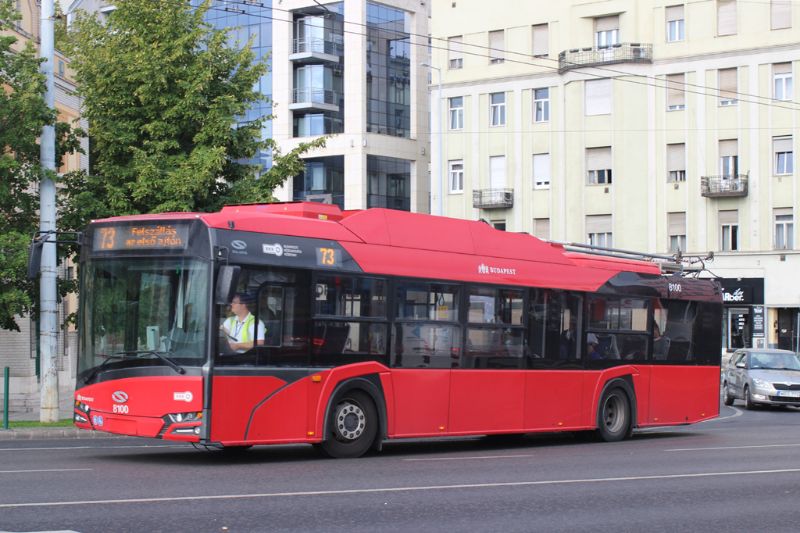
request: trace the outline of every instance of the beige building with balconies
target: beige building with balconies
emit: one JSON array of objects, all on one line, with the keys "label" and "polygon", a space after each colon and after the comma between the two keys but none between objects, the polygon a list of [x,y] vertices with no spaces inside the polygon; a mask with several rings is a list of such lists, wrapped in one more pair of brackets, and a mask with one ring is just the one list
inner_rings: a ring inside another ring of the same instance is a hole
[{"label": "beige building with balconies", "polygon": [[[434,1],[431,7],[432,64],[442,70],[441,87],[435,77],[431,86],[432,110],[442,109],[432,121],[432,205],[448,216],[486,220],[503,230],[528,232],[547,239],[658,253],[715,254],[707,269],[722,279],[726,302],[724,344],[728,349],[748,345],[798,348],[800,295],[800,259],[794,235],[800,197],[794,159],[800,110],[793,84],[793,71],[800,63],[800,6],[790,1],[739,2],[732,0],[697,2],[626,0],[543,2],[496,1],[490,10],[478,0]],[[436,142],[441,123],[441,150]]]}]

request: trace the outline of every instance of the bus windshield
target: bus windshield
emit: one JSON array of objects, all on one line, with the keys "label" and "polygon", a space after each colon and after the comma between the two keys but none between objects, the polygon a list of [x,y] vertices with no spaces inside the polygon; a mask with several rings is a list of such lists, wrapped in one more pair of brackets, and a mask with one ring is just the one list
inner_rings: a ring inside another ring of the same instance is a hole
[{"label": "bus windshield", "polygon": [[209,314],[208,296],[210,283],[209,264],[196,259],[182,258],[125,258],[91,260],[84,265],[81,313],[81,348],[79,352],[78,379],[88,382],[101,371],[144,366],[167,366],[182,374],[184,366],[198,366],[205,363]]}]

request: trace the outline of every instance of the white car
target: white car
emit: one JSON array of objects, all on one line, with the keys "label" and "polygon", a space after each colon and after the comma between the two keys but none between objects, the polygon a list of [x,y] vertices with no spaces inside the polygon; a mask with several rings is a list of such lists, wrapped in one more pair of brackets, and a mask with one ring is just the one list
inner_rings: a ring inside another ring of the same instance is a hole
[{"label": "white car", "polygon": [[800,406],[800,358],[792,351],[772,349],[742,349],[736,351],[731,357],[723,373],[723,400],[725,405],[732,405],[736,399],[743,399],[746,409],[752,409],[759,405]]}]

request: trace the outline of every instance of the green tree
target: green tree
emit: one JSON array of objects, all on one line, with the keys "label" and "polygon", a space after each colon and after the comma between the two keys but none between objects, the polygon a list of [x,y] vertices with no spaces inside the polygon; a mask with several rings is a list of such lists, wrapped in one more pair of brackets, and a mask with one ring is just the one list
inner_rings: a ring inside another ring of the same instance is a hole
[{"label": "green tree", "polygon": [[89,16],[78,17],[70,31],[67,48],[83,100],[83,115],[89,122],[92,171],[67,175],[61,214],[66,225],[79,230],[90,218],[163,211],[211,211],[227,203],[270,201],[274,187],[302,169],[301,153],[325,143],[322,138],[283,155],[276,151],[274,169],[259,177],[257,167],[241,163],[265,148],[276,148],[272,140],[260,140],[265,117],[246,123],[238,122],[248,108],[265,97],[254,89],[266,70],[265,64],[256,60],[250,46],[229,46],[226,32],[214,29],[203,20],[209,4],[195,8],[181,1],[119,0],[104,24]]},{"label": "green tree", "polygon": [[[44,126],[55,123],[56,115],[45,103],[45,78],[39,71],[41,61],[30,41],[23,44],[10,32],[0,35],[0,329],[19,330],[15,317],[35,310],[36,286],[27,279],[28,246],[38,227],[38,196],[36,187],[42,175],[38,139]],[[78,141],[68,124],[57,124],[58,149],[57,158],[66,150],[74,150]],[[19,17],[12,0],[0,0],[0,31],[11,29]]]}]

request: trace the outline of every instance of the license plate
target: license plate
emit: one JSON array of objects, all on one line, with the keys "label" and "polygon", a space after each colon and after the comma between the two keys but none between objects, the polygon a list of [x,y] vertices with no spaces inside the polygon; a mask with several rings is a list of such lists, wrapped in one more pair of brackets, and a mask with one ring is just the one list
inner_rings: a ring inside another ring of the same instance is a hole
[{"label": "license plate", "polygon": [[782,391],[778,390],[780,391],[776,391],[778,396],[782,397],[793,398],[800,398],[800,391]]}]

